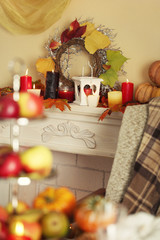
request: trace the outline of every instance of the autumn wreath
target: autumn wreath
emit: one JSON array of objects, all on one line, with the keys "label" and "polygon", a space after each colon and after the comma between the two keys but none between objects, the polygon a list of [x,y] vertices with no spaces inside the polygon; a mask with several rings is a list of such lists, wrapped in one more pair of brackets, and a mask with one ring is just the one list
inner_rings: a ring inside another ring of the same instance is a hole
[{"label": "autumn wreath", "polygon": [[66,29],[59,35],[55,32],[54,36],[49,39],[45,46],[49,53],[49,57],[45,58],[39,58],[36,64],[37,71],[43,73],[46,77],[46,71],[57,70],[60,74],[60,78],[64,85],[69,85],[73,84],[73,83],[69,75],[66,79],[63,73],[61,63],[61,57],[64,52],[67,52],[70,46],[80,46],[84,50],[90,55],[92,60],[93,76],[102,78],[103,80],[102,84],[112,87],[114,86],[116,81],[118,81],[118,77],[120,73],[125,73],[122,67],[127,58],[123,56],[121,50],[113,47],[113,42],[116,35],[112,30],[101,25],[97,27],[92,22],[92,20],[88,20],[80,22],[77,19],[72,22],[67,29]]}]

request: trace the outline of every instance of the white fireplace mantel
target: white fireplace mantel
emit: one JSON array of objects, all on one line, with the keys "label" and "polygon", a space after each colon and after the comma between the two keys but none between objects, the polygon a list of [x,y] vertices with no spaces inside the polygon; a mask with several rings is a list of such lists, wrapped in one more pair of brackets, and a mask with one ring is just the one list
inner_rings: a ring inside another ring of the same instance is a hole
[{"label": "white fireplace mantel", "polygon": [[[26,126],[20,128],[20,145],[28,147],[38,145],[45,145],[54,151],[58,151],[78,154],[91,155],[103,156],[108,157],[114,157],[116,148],[119,131],[123,114],[119,112],[113,113],[102,121],[98,121],[99,118],[105,109],[106,108],[99,108],[84,106],[80,106],[73,103],[71,105],[70,103],[71,109],[69,111],[67,107],[63,112],[53,106],[51,109],[46,109],[45,111],[46,119],[39,121],[32,121]],[[10,143],[10,130],[11,122],[3,121],[0,124],[0,144],[6,144]]]}]

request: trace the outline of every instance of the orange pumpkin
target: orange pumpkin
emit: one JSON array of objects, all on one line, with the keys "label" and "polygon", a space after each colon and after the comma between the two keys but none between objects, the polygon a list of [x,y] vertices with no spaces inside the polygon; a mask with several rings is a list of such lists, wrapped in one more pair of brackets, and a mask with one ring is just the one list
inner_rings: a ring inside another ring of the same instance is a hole
[{"label": "orange pumpkin", "polygon": [[148,76],[149,75],[151,81],[157,85],[155,86],[159,86],[160,88],[160,60],[158,60],[154,62],[150,65],[148,72]]},{"label": "orange pumpkin", "polygon": [[149,102],[150,98],[151,100],[152,89],[153,91],[153,86],[149,83],[144,83],[140,84],[137,88],[135,92],[135,100],[141,103],[145,103]]},{"label": "orange pumpkin", "polygon": [[41,192],[34,198],[33,204],[34,208],[42,209],[47,212],[48,211],[56,211],[64,213],[68,215],[70,215],[72,214],[76,204],[76,199],[74,195],[68,188],[64,187],[55,188],[53,187],[48,187]]},{"label": "orange pumpkin", "polygon": [[160,96],[160,88],[156,87],[157,86],[152,86],[151,84],[147,82],[148,83],[143,83],[138,86],[135,92],[135,100],[139,102],[140,103],[145,103],[149,102],[152,98]]}]

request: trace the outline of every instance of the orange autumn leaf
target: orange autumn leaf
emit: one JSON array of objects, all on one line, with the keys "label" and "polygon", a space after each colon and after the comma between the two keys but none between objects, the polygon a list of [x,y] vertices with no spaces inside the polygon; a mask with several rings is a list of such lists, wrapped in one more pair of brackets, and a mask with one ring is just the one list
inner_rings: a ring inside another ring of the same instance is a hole
[{"label": "orange autumn leaf", "polygon": [[111,114],[112,113],[111,109],[107,108],[109,109],[107,109],[103,112],[99,118],[99,122],[101,120],[102,122],[103,120],[106,116]]},{"label": "orange autumn leaf", "polygon": [[109,108],[108,108],[103,112],[99,118],[99,122],[101,120],[102,122],[103,120],[107,115],[111,115],[112,112],[119,112],[124,113],[127,106],[131,106],[141,104],[137,102],[129,102],[123,105],[114,105],[113,107]]},{"label": "orange autumn leaf", "polygon": [[49,46],[49,49],[50,47],[53,51],[54,50],[60,47],[61,45],[62,44],[56,41],[52,40]]},{"label": "orange autumn leaf", "polygon": [[67,102],[65,101],[67,100],[61,99],[53,99],[50,98],[43,100],[43,104],[46,109],[49,108],[50,108],[54,105],[56,105],[54,106],[62,111],[66,110],[65,109],[65,105],[70,111],[71,109],[71,108]]},{"label": "orange autumn leaf", "polygon": [[108,65],[104,64],[102,65],[105,70],[107,70],[111,68],[111,65]]}]

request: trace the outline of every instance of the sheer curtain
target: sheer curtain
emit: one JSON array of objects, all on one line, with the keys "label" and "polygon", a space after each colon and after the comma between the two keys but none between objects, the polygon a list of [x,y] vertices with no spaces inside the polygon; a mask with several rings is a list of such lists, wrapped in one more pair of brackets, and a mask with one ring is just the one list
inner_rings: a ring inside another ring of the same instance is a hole
[{"label": "sheer curtain", "polygon": [[52,25],[58,20],[59,20],[62,15],[63,12],[66,8],[70,2],[72,0],[0,0],[0,22],[1,26],[13,34],[37,34],[42,32],[49,28]]}]

